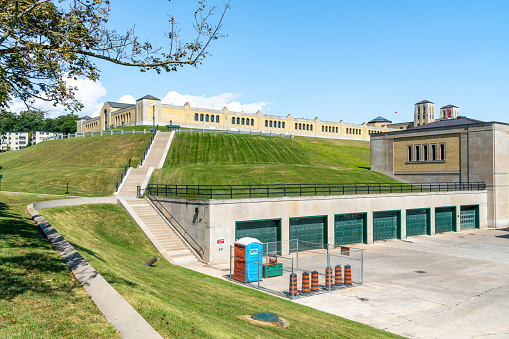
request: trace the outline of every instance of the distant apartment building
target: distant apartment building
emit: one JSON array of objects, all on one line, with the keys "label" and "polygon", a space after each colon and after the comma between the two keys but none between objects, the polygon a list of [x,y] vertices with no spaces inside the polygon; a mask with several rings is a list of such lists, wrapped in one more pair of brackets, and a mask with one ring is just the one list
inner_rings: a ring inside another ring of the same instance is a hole
[{"label": "distant apartment building", "polygon": [[32,145],[34,145],[46,140],[62,139],[63,138],[63,134],[62,132],[42,131],[34,131],[32,135]]},{"label": "distant apartment building", "polygon": [[1,138],[0,151],[17,150],[22,149],[28,146],[29,132],[17,131],[10,131],[0,137]]}]

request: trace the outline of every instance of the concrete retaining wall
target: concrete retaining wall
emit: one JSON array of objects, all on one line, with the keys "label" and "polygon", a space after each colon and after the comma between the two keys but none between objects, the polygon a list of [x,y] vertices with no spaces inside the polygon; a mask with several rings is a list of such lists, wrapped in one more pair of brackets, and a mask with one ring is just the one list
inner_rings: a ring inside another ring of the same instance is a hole
[{"label": "concrete retaining wall", "polygon": [[[400,211],[401,221],[401,239],[406,238],[406,209],[429,208],[431,219],[431,235],[435,234],[434,208],[439,207],[448,207],[455,206],[458,212],[456,223],[459,229],[460,222],[459,217],[460,206],[469,205],[479,205],[479,224],[481,228],[487,227],[487,191],[468,191],[461,192],[414,193],[392,194],[362,195],[307,197],[217,200],[192,200],[158,197],[163,204],[187,231],[205,250],[204,260],[214,263],[227,263],[229,256],[229,246],[233,244],[235,239],[235,224],[239,221],[246,221],[270,219],[281,219],[281,240],[289,240],[289,219],[295,217],[318,216],[327,216],[328,226],[328,243],[334,243],[334,218],[336,214],[367,213],[367,243],[373,243],[373,212],[384,211]],[[224,238],[224,243],[218,242]]]}]

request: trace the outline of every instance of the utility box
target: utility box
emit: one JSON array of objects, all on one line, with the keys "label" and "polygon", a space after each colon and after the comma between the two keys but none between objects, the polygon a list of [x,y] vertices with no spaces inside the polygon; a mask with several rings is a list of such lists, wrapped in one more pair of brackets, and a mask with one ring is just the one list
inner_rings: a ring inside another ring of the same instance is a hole
[{"label": "utility box", "polygon": [[243,282],[252,282],[262,280],[262,262],[263,244],[255,238],[246,237],[238,240],[234,243],[234,279]]}]

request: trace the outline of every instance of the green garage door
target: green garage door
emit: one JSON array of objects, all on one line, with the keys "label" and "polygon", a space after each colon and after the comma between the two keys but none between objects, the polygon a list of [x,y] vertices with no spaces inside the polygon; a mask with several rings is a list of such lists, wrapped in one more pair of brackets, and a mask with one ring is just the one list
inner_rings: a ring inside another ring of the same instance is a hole
[{"label": "green garage door", "polygon": [[377,212],[373,213],[373,240],[375,241],[380,240],[397,238],[398,220],[399,211],[391,211],[389,212]]},{"label": "green garage door", "polygon": [[298,248],[299,246],[299,251],[319,248],[323,248],[324,240],[326,237],[326,217],[307,217],[305,218],[300,218],[290,219],[289,234],[290,241],[291,240],[299,239]]},{"label": "green garage door", "polygon": [[334,224],[335,238],[335,245],[337,246],[347,244],[354,244],[363,242],[363,234],[364,222],[365,218],[364,214],[346,214],[344,215],[336,215]]},{"label": "green garage door", "polygon": [[461,206],[460,218],[461,226],[461,230],[468,229],[472,229],[478,227],[477,222],[478,206]]},{"label": "green garage door", "polygon": [[245,237],[251,237],[257,239],[264,244],[270,242],[275,242],[280,240],[279,224],[279,220],[259,220],[261,221],[237,222],[236,225],[236,233],[235,238],[238,239]]},{"label": "green garage door", "polygon": [[418,209],[414,210],[406,210],[406,233],[407,237],[410,236],[423,235],[427,234],[427,230],[429,222],[429,209]]},{"label": "green garage door", "polygon": [[435,233],[451,232],[453,230],[455,222],[455,207],[445,207],[443,208],[435,208]]}]

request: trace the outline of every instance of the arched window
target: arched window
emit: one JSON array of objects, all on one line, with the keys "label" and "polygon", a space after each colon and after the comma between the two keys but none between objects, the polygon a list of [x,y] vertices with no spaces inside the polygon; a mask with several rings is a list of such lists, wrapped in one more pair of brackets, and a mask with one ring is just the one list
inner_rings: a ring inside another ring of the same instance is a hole
[{"label": "arched window", "polygon": [[254,119],[251,119],[251,126],[254,126]]},{"label": "arched window", "polygon": [[278,128],[281,128],[281,121],[278,121]]},{"label": "arched window", "polygon": [[284,130],[285,126],[285,122],[282,122],[282,127]]},{"label": "arched window", "polygon": [[205,122],[209,122],[209,116],[208,113],[205,117]]},{"label": "arched window", "polygon": [[273,128],[272,127],[272,121],[269,121],[269,127]]},{"label": "arched window", "polygon": [[310,131],[313,131],[313,125],[310,125]]},{"label": "arched window", "polygon": [[202,121],[204,121],[204,116],[202,113],[200,116],[200,121],[204,122]]},{"label": "arched window", "polygon": [[243,125],[245,125],[245,118],[242,118],[241,123]]},{"label": "arched window", "polygon": [[235,117],[232,117],[232,124],[235,124]]},{"label": "arched window", "polygon": [[236,119],[236,123],[239,124],[240,124],[240,119],[238,116]]},{"label": "arched window", "polygon": [[216,123],[219,123],[220,122],[219,117],[219,115],[217,115],[216,118]]},{"label": "arched window", "polygon": [[306,130],[308,130],[309,132],[310,126],[308,123],[306,126]]},{"label": "arched window", "polygon": [[324,132],[324,126],[322,124],[321,128],[322,126],[322,132]]},{"label": "arched window", "polygon": [[210,120],[213,124],[214,122],[214,115],[211,115]]},{"label": "arched window", "polygon": [[338,133],[338,127],[336,127],[336,133]]},{"label": "arched window", "polygon": [[302,130],[302,125],[303,124],[299,123],[299,130]]},{"label": "arched window", "polygon": [[329,133],[333,131],[331,131],[331,126],[329,126]]},{"label": "arched window", "polygon": [[295,124],[295,130],[299,129],[298,128],[298,124],[296,122]]},{"label": "arched window", "polygon": [[265,127],[268,127],[268,122],[269,121],[265,120]]}]

